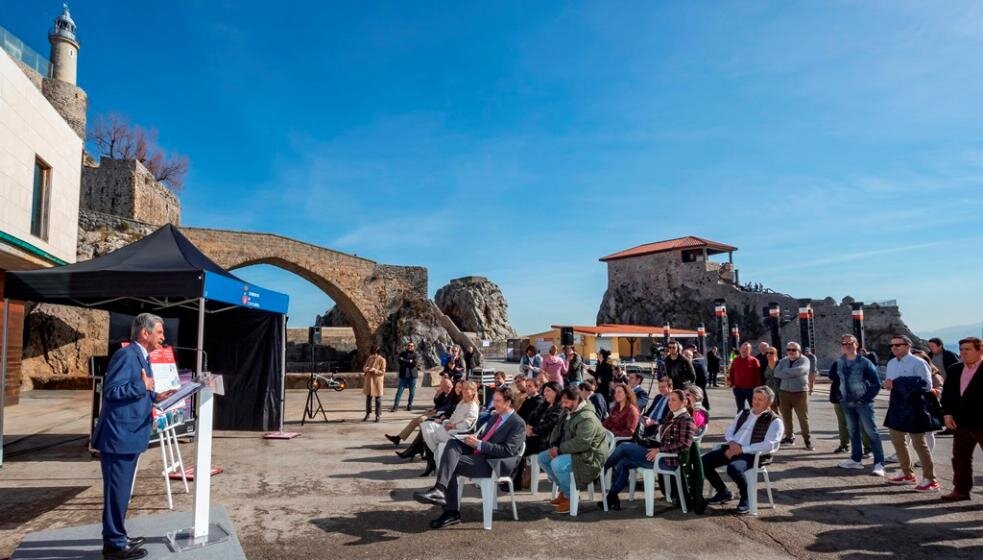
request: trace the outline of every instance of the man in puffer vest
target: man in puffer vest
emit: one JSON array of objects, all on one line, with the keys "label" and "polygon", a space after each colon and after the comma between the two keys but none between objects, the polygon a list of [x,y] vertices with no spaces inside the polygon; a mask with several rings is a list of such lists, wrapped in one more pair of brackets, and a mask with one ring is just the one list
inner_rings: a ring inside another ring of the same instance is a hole
[{"label": "man in puffer vest", "polygon": [[715,495],[708,500],[707,504],[723,504],[734,497],[715,469],[726,465],[729,477],[738,485],[739,493],[738,513],[745,514],[749,512],[747,484],[744,473],[753,466],[755,453],[762,452],[759,464],[767,464],[771,458],[770,454],[778,450],[784,430],[782,420],[769,409],[774,399],[774,392],[768,386],[759,386],[753,390],[752,409],[739,411],[734,420],[725,433],[725,444],[703,455],[702,460],[705,478],[716,490]]}]

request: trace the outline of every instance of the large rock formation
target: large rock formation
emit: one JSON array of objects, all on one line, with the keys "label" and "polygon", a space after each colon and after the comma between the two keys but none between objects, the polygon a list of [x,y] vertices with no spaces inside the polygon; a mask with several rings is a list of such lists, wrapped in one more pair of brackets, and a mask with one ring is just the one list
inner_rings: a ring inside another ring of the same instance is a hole
[{"label": "large rock formation", "polygon": [[380,329],[378,339],[381,343],[381,348],[389,363],[394,365],[396,357],[406,343],[410,341],[415,343],[425,367],[430,368],[440,365],[440,357],[455,340],[442,323],[447,319],[441,317],[441,311],[429,300],[417,299],[404,301],[400,307],[392,312],[387,320]]},{"label": "large rock formation", "polygon": [[[31,305],[25,320],[27,338],[22,365],[22,386],[26,389],[36,386],[60,387],[64,376],[84,376],[88,374],[88,361],[93,356],[105,356],[108,351],[108,312],[50,304]],[[77,255],[79,261],[89,260],[116,250],[151,233],[155,228],[149,225],[103,214],[83,211],[80,216]]]},{"label": "large rock formation", "polygon": [[434,300],[441,311],[451,319],[460,330],[467,332],[475,332],[478,338],[497,341],[517,337],[516,333],[509,322],[508,313],[508,305],[499,287],[485,277],[475,276],[469,276],[452,280],[436,292]]},{"label": "large rock formation", "polygon": [[333,306],[326,311],[324,315],[317,315],[314,324],[315,327],[349,327],[352,325],[337,306]]},{"label": "large rock formation", "polygon": [[[741,341],[771,341],[764,310],[772,302],[778,303],[782,309],[781,331],[782,340],[800,340],[797,313],[799,304],[796,298],[762,287],[752,291],[729,282],[731,272],[728,266],[709,262],[685,262],[670,254],[609,261],[609,283],[597,315],[597,323],[631,324],[659,326],[667,322],[676,327],[693,329],[705,323],[710,344],[719,344],[714,321],[714,300],[719,298],[725,300],[730,324],[739,326]],[[824,367],[840,354],[840,335],[852,332],[851,308],[852,298],[847,297],[838,303],[831,297],[820,300],[809,300],[815,314],[816,353]],[[918,344],[924,344],[905,324],[897,306],[868,305],[864,307],[866,346],[876,352],[882,361],[890,357],[889,343],[892,334],[907,334]]]}]

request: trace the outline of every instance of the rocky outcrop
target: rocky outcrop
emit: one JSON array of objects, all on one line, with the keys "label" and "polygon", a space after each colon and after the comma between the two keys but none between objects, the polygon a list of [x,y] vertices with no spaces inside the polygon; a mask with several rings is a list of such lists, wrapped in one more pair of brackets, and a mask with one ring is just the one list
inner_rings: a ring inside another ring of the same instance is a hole
[{"label": "rocky outcrop", "polygon": [[[726,302],[729,323],[739,325],[741,341],[771,341],[764,309],[772,302],[778,303],[782,311],[781,336],[784,341],[800,339],[797,311],[799,306],[797,298],[765,288],[749,291],[722,280],[718,271],[701,263],[682,263],[676,260],[640,258],[609,262],[609,283],[597,315],[598,324],[605,323],[661,326],[667,322],[676,327],[694,329],[704,323],[711,344],[719,344],[714,318],[714,300],[720,298]],[[851,305],[854,300],[848,296],[838,303],[832,297],[810,301],[815,314],[816,353],[823,368],[840,354],[839,340],[842,334],[852,332]],[[890,339],[893,334],[907,334],[919,345],[925,344],[905,325],[897,306],[864,306],[866,346],[876,352],[883,362],[890,356]]]},{"label": "rocky outcrop", "polygon": [[390,364],[395,364],[396,357],[406,343],[410,341],[415,343],[424,365],[428,368],[440,366],[440,357],[454,341],[452,336],[442,324],[439,310],[430,300],[416,299],[406,301],[397,309],[392,312],[380,329],[378,336],[383,353]]},{"label": "rocky outcrop", "polygon": [[[108,349],[108,312],[75,307],[47,304],[31,305],[25,320],[27,338],[22,365],[22,387],[28,389],[36,385],[49,385],[53,379],[66,376],[88,376],[88,362],[91,357],[107,355]],[[143,237],[155,230],[154,226],[100,213],[84,211],[80,214],[77,256],[80,262],[107,254]]]},{"label": "rocky outcrop", "polygon": [[349,327],[352,325],[337,306],[333,306],[323,314],[325,315],[317,315],[314,324],[315,327]]},{"label": "rocky outcrop", "polygon": [[436,292],[434,300],[439,309],[452,320],[461,331],[476,333],[478,338],[498,341],[516,337],[516,333],[509,322],[508,313],[508,305],[503,294],[498,286],[484,277],[476,276],[470,276],[452,280]]},{"label": "rocky outcrop", "polygon": [[108,312],[48,304],[32,305],[25,319],[25,325],[28,335],[28,342],[24,349],[22,368],[23,388],[31,388],[35,385],[47,384],[53,378],[68,376],[88,375],[88,360],[93,356],[105,356],[108,350]]}]

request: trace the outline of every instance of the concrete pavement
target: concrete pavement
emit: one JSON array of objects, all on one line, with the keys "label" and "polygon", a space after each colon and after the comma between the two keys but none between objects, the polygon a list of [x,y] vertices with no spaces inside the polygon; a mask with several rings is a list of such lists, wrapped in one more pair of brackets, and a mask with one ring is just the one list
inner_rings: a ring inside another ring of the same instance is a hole
[{"label": "concrete pavement", "polygon": [[[493,532],[481,529],[480,503],[475,490],[465,492],[464,524],[446,530],[430,531],[426,523],[439,512],[412,500],[412,492],[428,486],[433,480],[417,478],[424,465],[400,461],[382,434],[398,432],[412,413],[384,414],[382,423],[361,423],[364,400],[358,390],[322,395],[330,421],[298,425],[306,391],[289,391],[287,404],[288,430],[302,432],[301,438],[285,441],[264,440],[251,432],[221,432],[216,436],[214,461],[226,471],[213,479],[213,504],[227,507],[248,558],[487,558],[489,554],[506,558],[640,558],[665,557],[702,558],[869,558],[903,554],[905,558],[982,558],[983,549],[983,476],[978,476],[973,501],[947,506],[934,494],[918,494],[909,488],[895,488],[865,471],[845,471],[836,467],[843,455],[835,455],[835,419],[825,393],[818,390],[809,403],[817,450],[809,453],[800,446],[780,452],[772,469],[777,509],[763,509],[758,517],[736,516],[727,508],[712,508],[703,516],[684,514],[658,503],[656,518],[645,518],[641,499],[619,511],[606,513],[587,502],[577,518],[553,515],[546,503],[549,494],[518,493],[520,522],[503,512],[495,515]],[[22,404],[8,409],[6,463],[0,474],[0,559],[8,556],[28,531],[98,522],[101,511],[101,487],[98,462],[90,458],[83,441],[88,419],[88,393],[35,391],[25,393]],[[158,513],[166,510],[158,449],[153,446],[142,461],[130,516]],[[710,389],[713,419],[704,447],[718,440],[735,412],[728,389]],[[939,438],[935,455],[942,486],[951,487],[950,438]],[[190,510],[191,495],[176,493],[175,509]],[[433,389],[419,389],[417,406],[428,403]],[[976,472],[983,475],[983,452],[976,452]],[[192,445],[184,444],[185,457],[191,457]]]}]

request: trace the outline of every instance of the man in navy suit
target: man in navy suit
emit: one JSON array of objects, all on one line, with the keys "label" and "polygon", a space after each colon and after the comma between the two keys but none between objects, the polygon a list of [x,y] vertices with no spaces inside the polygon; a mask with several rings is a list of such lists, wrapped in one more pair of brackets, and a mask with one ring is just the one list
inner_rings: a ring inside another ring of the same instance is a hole
[{"label": "man in navy suit", "polygon": [[437,529],[460,523],[461,519],[459,510],[457,477],[482,478],[493,476],[510,476],[522,459],[521,450],[525,440],[525,423],[514,410],[512,389],[508,387],[498,387],[493,397],[494,413],[483,429],[476,434],[448,441],[438,467],[436,484],[426,491],[414,493],[414,498],[420,502],[443,506],[444,510],[441,516],[431,521],[430,528]]},{"label": "man in navy suit", "polygon": [[163,319],[145,312],[134,319],[131,331],[131,344],[115,353],[111,359],[103,382],[102,405],[92,444],[100,452],[104,491],[103,532],[103,557],[114,559],[133,559],[146,557],[148,551],[141,548],[143,537],[128,539],[124,525],[138,458],[148,447],[151,428],[151,408],[153,403],[164,399],[174,391],[160,394],[155,393],[148,355],[162,344],[164,338]]}]

